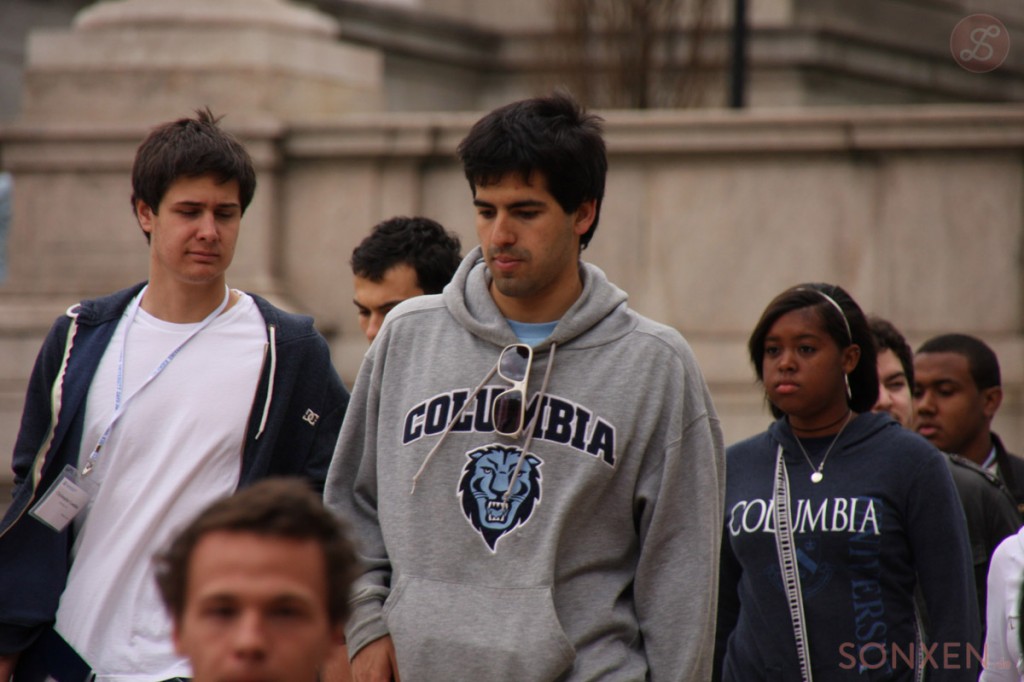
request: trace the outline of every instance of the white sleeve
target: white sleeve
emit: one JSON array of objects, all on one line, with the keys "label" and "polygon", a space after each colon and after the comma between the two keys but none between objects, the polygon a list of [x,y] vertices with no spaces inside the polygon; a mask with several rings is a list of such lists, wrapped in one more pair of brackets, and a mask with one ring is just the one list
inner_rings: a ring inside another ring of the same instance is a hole
[{"label": "white sleeve", "polygon": [[986,618],[987,630],[983,665],[984,669],[980,677],[981,682],[1019,682],[1023,679],[1018,672],[1017,663],[1020,656],[1019,632],[1020,622],[1018,610],[1024,567],[1020,536],[1014,535],[1007,538],[998,546],[991,559],[988,577],[988,593]]}]

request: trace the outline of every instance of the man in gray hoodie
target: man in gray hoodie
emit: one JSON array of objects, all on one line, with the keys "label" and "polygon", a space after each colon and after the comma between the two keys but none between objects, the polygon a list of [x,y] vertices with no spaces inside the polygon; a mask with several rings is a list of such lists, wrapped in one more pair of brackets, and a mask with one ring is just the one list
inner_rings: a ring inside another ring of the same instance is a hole
[{"label": "man in gray hoodie", "polygon": [[389,315],[361,369],[328,476],[324,500],[353,526],[366,570],[355,586],[347,635],[355,680],[591,680],[699,680],[710,678],[724,487],[723,443],[718,419],[693,352],[679,333],[630,311],[625,293],[609,282],[601,270],[578,259],[597,227],[608,163],[599,120],[564,94],[506,104],[478,121],[457,149],[473,194],[480,246],[467,255],[444,294],[418,297],[399,304]]}]

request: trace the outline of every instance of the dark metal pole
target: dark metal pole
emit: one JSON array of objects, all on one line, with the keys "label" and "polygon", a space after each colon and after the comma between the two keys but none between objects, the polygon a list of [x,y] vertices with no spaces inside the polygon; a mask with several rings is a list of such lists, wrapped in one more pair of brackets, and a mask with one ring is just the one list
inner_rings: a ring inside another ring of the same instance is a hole
[{"label": "dark metal pole", "polygon": [[732,47],[730,77],[730,98],[729,105],[733,108],[743,108],[745,104],[745,97],[747,73],[747,35],[746,0],[734,0],[734,19],[732,35]]}]

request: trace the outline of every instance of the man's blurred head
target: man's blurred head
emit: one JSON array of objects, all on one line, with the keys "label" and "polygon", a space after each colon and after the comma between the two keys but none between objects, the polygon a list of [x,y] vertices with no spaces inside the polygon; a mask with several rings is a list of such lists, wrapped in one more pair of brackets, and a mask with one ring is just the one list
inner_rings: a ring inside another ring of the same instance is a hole
[{"label": "man's blurred head", "polygon": [[173,620],[176,651],[190,659],[195,682],[225,682],[231,680],[259,680],[267,682],[315,682],[333,647],[343,641],[343,626],[348,613],[347,597],[356,566],[355,553],[338,522],[303,482],[277,479],[260,482],[207,508],[176,537],[166,552],[157,558],[157,585]]}]

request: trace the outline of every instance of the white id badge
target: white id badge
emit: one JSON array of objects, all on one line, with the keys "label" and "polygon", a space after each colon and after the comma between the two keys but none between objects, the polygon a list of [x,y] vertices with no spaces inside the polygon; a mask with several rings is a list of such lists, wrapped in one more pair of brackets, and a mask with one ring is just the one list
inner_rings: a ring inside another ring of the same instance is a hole
[{"label": "white id badge", "polygon": [[85,509],[89,502],[91,497],[90,493],[81,478],[76,468],[68,464],[41,499],[30,509],[30,514],[41,522],[58,532],[63,531],[72,520]]}]

